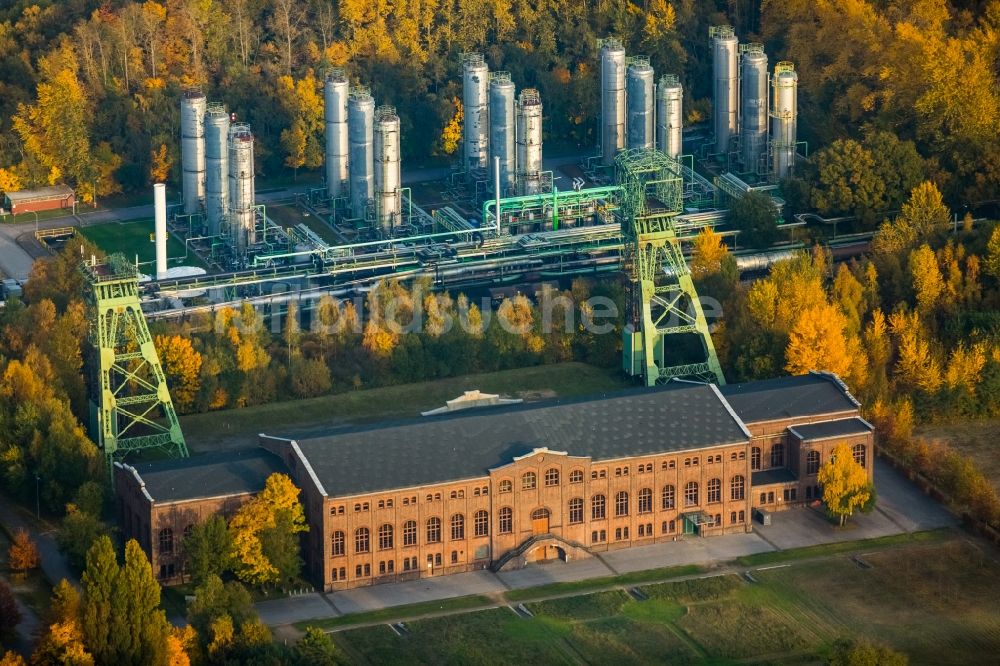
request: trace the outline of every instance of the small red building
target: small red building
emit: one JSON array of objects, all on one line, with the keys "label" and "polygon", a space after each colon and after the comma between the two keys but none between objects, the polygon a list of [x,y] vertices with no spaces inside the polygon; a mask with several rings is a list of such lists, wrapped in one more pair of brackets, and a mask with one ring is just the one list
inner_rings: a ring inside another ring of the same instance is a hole
[{"label": "small red building", "polygon": [[15,215],[33,211],[38,212],[57,209],[71,209],[75,202],[75,195],[73,189],[65,185],[61,184],[53,186],[15,192],[7,192],[4,198],[2,207],[6,213]]}]

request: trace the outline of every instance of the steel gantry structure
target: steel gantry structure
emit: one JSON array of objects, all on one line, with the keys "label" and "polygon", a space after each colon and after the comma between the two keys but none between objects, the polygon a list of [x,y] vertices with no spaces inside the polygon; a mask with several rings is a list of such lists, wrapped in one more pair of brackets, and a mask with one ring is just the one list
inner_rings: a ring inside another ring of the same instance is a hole
[{"label": "steel gantry structure", "polygon": [[140,305],[137,269],[121,255],[115,254],[104,260],[92,259],[83,263],[81,269],[90,287],[89,299],[93,312],[91,339],[93,350],[91,397],[91,434],[103,451],[109,470],[114,461],[135,450],[158,449],[173,457],[187,457],[188,451],[168,389],[165,376]]},{"label": "steel gantry structure", "polygon": [[[623,367],[629,374],[641,376],[648,387],[664,383],[674,378],[687,377],[724,384],[724,379],[700,301],[682,252],[674,221],[682,210],[684,184],[678,162],[657,150],[627,150],[616,157],[616,176],[621,189],[620,210],[624,248],[624,267],[630,280],[628,314],[623,333]],[[695,335],[700,341],[704,359],[693,363],[684,363],[671,341],[684,334]]]}]

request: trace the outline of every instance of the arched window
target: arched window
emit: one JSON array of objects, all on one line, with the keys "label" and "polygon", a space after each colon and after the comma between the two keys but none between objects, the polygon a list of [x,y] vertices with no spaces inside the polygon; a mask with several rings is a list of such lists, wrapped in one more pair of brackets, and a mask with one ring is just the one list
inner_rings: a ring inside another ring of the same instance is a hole
[{"label": "arched window", "polygon": [[699,503],[699,490],[697,482],[692,481],[685,485],[685,506],[697,506]]},{"label": "arched window", "polygon": [[378,534],[379,550],[393,549],[393,526],[389,524],[385,524],[379,527]]},{"label": "arched window", "polygon": [[365,553],[369,552],[369,545],[370,533],[368,528],[360,528],[355,531],[355,553]]},{"label": "arched window", "polygon": [[546,508],[539,508],[532,511],[530,518],[534,521],[535,520],[541,520],[550,518],[550,511]]},{"label": "arched window", "polygon": [[574,498],[569,501],[569,523],[572,524],[582,523],[583,519],[584,503],[582,498]]},{"label": "arched window", "polygon": [[744,500],[745,496],[745,478],[741,475],[737,475],[732,477],[730,485],[731,493],[731,500],[735,501]]},{"label": "arched window", "polygon": [[852,450],[854,461],[859,464],[862,468],[866,468],[866,448],[864,444],[858,444],[853,446]]},{"label": "arched window", "polygon": [[559,468],[549,468],[545,473],[545,486],[550,487],[559,485]]},{"label": "arched window", "polygon": [[638,510],[639,514],[652,512],[652,490],[649,488],[642,488],[638,494]]},{"label": "arched window", "polygon": [[343,531],[335,531],[331,538],[331,551],[333,557],[345,555],[345,535]]},{"label": "arched window", "polygon": [[670,484],[663,486],[662,493],[662,501],[661,505],[663,510],[673,509],[675,506],[675,487]]},{"label": "arched window", "polygon": [[416,521],[411,520],[405,522],[403,526],[403,546],[413,546],[417,545],[417,525]]},{"label": "arched window", "polygon": [[761,469],[761,447],[752,447],[751,452],[751,470],[756,471]]},{"label": "arched window", "polygon": [[771,467],[779,467],[784,465],[784,446],[780,442],[772,446],[770,454],[770,463]]},{"label": "arched window", "polygon": [[427,520],[427,543],[441,543],[441,519],[437,517],[433,517]]},{"label": "arched window", "polygon": [[627,516],[629,513],[629,496],[627,492],[623,491],[617,493],[615,500],[615,516]]},{"label": "arched window", "polygon": [[465,538],[464,519],[464,514],[456,514],[452,516],[450,523],[451,531],[451,540],[460,540]]},{"label": "arched window", "polygon": [[183,533],[183,538],[186,539],[190,538],[193,530],[193,524],[189,524],[184,528]]},{"label": "arched window", "polygon": [[530,490],[536,488],[536,476],[534,472],[527,472],[522,475],[522,490]]},{"label": "arched window", "polygon": [[571,471],[570,475],[569,480],[571,484],[579,483],[583,483],[583,471],[578,469]]},{"label": "arched window", "polygon": [[604,519],[606,516],[606,499],[603,494],[593,495],[591,502],[592,516],[592,520]]},{"label": "arched window", "polygon": [[721,480],[716,478],[708,481],[707,486],[707,503],[716,503],[721,502]]},{"label": "arched window", "polygon": [[173,530],[170,528],[164,528],[159,531],[159,554],[172,554],[174,549],[173,538]]},{"label": "arched window", "polygon": [[499,531],[503,534],[507,534],[512,532],[512,509],[509,507],[504,507],[500,509],[499,516]]},{"label": "arched window", "polygon": [[510,479],[501,479],[499,486],[499,493],[508,493],[512,491],[512,483]]},{"label": "arched window", "polygon": [[817,451],[809,451],[806,460],[806,473],[810,475],[817,474],[820,466],[820,453]]},{"label": "arched window", "polygon": [[484,510],[480,510],[475,513],[474,518],[474,535],[478,537],[487,536],[489,529],[489,516],[488,512]]}]

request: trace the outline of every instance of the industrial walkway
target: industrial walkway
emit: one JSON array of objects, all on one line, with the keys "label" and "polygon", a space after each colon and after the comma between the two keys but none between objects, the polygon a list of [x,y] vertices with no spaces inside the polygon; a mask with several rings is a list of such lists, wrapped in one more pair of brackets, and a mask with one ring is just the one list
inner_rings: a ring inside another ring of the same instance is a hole
[{"label": "industrial walkway", "polygon": [[706,538],[688,538],[677,541],[602,553],[589,559],[530,566],[520,570],[500,572],[479,571],[393,584],[378,585],[326,594],[317,593],[258,603],[256,607],[263,622],[276,627],[297,622],[470,595],[499,595],[509,590],[562,582],[570,582],[656,568],[696,564],[702,565],[723,564],[745,555],[840,541],[850,541],[955,526],[958,521],[946,509],[926,496],[889,466],[877,460],[875,474],[880,506],[872,513],[853,516],[845,529],[836,528],[813,509],[796,509],[772,514],[772,525],[765,527],[755,524],[753,533]]}]

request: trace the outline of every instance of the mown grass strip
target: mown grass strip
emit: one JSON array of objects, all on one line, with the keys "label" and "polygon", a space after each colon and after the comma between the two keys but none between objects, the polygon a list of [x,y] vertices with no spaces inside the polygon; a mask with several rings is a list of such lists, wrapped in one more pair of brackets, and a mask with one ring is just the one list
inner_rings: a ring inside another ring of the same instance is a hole
[{"label": "mown grass strip", "polygon": [[336,617],[310,620],[294,623],[295,627],[301,630],[311,627],[317,627],[323,629],[330,629],[359,624],[366,624],[402,620],[433,613],[458,611],[495,605],[495,601],[489,597],[481,595],[471,595],[455,598],[421,602],[371,611],[348,614]]},{"label": "mown grass strip", "polygon": [[937,542],[945,540],[952,532],[948,529],[934,530],[886,536],[862,540],[839,542],[778,551],[758,553],[737,558],[735,562],[741,566],[749,567],[786,562],[850,552],[882,549],[904,544]]},{"label": "mown grass strip", "polygon": [[609,587],[625,585],[635,585],[702,573],[706,570],[698,565],[684,565],[678,566],[645,570],[618,575],[561,583],[554,583],[528,588],[512,590],[505,594],[507,601],[518,602],[566,594],[581,593]]}]

